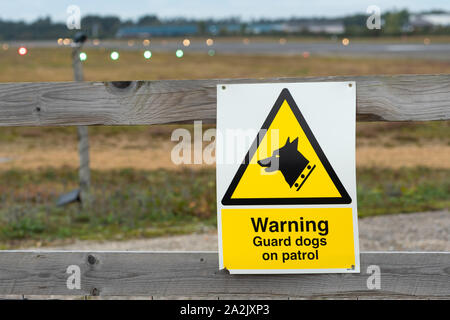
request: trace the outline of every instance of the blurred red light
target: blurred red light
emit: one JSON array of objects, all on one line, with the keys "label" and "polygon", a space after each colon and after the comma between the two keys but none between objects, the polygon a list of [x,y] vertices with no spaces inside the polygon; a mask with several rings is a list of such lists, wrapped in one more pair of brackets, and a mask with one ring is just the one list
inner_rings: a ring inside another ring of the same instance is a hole
[{"label": "blurred red light", "polygon": [[23,55],[22,56],[27,54],[28,51],[26,47],[20,47],[18,50],[19,55]]}]

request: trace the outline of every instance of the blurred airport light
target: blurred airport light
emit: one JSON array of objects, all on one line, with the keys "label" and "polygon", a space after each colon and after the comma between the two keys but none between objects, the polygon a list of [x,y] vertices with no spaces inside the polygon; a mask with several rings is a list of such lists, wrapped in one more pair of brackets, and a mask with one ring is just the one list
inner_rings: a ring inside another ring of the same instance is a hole
[{"label": "blurred airport light", "polygon": [[134,40],[128,40],[128,46],[132,47],[133,45],[134,47]]},{"label": "blurred airport light", "polygon": [[176,51],[176,57],[181,58],[182,58],[184,54],[183,50],[179,49]]},{"label": "blurred airport light", "polygon": [[343,38],[345,39],[342,39],[342,43],[344,46],[348,46],[350,42],[351,41],[347,38]]},{"label": "blurred airport light", "polygon": [[210,56],[214,56],[216,52],[214,51],[216,50],[211,49],[208,51],[208,55]]},{"label": "blurred airport light", "polygon": [[214,40],[210,38],[206,40],[206,45],[208,46],[212,46],[214,44]]},{"label": "blurred airport light", "polygon": [[184,39],[183,41],[183,45],[186,47],[188,47],[190,44],[190,40],[188,39]]},{"label": "blurred airport light", "polygon": [[98,46],[100,43],[99,39],[94,39],[93,41],[93,45]]},{"label": "blurred airport light", "polygon": [[80,52],[79,57],[81,62],[82,61],[86,61],[87,59],[87,54],[84,52]]},{"label": "blurred airport light", "polygon": [[21,46],[18,50],[18,54],[22,56],[26,55],[28,52],[27,48],[22,46],[22,48]]},{"label": "blurred airport light", "polygon": [[63,45],[63,39],[62,38],[58,38],[57,42],[59,46],[60,44],[60,46]]},{"label": "blurred airport light", "polygon": [[145,46],[149,46],[150,44],[150,40],[148,39],[144,39],[143,42],[144,47]]},{"label": "blurred airport light", "polygon": [[304,51],[302,54],[303,58],[309,58],[310,54],[308,51]]},{"label": "blurred airport light", "polygon": [[112,53],[111,51],[110,58],[115,61],[119,59],[119,53],[117,51],[113,51]]},{"label": "blurred airport light", "polygon": [[152,55],[151,51],[148,50],[144,52],[144,57],[145,59],[149,59],[153,56]]},{"label": "blurred airport light", "polygon": [[66,37],[63,41],[63,44],[66,45],[66,46],[71,44],[71,39],[67,38]]},{"label": "blurred airport light", "polygon": [[6,51],[7,50],[9,49],[9,45],[5,43],[2,45],[2,49]]}]

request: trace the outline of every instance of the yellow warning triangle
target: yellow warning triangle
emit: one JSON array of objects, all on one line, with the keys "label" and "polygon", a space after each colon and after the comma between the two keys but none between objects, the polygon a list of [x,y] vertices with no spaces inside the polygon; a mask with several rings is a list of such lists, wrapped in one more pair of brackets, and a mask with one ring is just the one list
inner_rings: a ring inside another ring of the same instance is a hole
[{"label": "yellow warning triangle", "polygon": [[352,200],[333,169],[288,90],[284,88],[265,121],[255,140],[246,155],[224,196],[222,200],[222,205],[265,205],[288,204],[349,204]]}]

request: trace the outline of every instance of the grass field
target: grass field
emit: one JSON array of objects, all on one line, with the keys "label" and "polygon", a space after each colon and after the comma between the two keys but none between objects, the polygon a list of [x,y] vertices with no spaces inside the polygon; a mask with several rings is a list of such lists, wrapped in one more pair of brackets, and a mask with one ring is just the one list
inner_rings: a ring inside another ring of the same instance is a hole
[{"label": "grass field", "polygon": [[[433,60],[395,59],[356,58],[344,57],[324,57],[312,55],[308,58],[303,58],[300,54],[296,56],[229,55],[223,55],[218,52],[213,58],[204,53],[186,53],[182,59],[178,58],[172,53],[154,53],[151,59],[145,60],[142,55],[143,51],[121,51],[119,60],[113,62],[109,57],[110,51],[102,49],[85,50],[89,58],[83,63],[85,80],[90,81],[133,80],[225,78],[290,77],[342,75],[401,74],[450,73],[450,62]],[[19,56],[15,50],[0,51],[0,82],[25,81],[71,81],[73,77],[70,48],[58,48],[56,49],[31,49],[26,57]]]},{"label": "grass field", "polygon": [[[170,151],[174,143],[169,140],[174,126],[134,127],[91,127],[90,132],[92,175],[92,189],[96,199],[90,208],[82,209],[75,204],[62,208],[55,207],[55,201],[60,194],[77,188],[77,145],[75,128],[0,128],[0,159],[11,157],[12,161],[0,162],[0,248],[15,247],[28,241],[41,244],[63,239],[122,239],[192,232],[215,226],[215,173],[213,165],[178,167],[170,162]],[[357,170],[359,215],[363,216],[448,208],[450,188],[450,127],[448,121],[427,123],[357,123]],[[84,63],[85,79],[90,80],[175,79],[285,77],[343,75],[434,73],[450,73],[450,62],[431,60],[349,58],[311,56],[307,59],[300,56],[243,56],[227,55],[187,54],[180,60],[172,54],[157,53],[147,62],[142,56],[142,52],[122,52],[119,61],[112,62],[106,50],[87,50],[88,60]],[[0,81],[72,81],[70,48],[31,50],[26,57],[19,57],[14,50],[0,51]]]}]

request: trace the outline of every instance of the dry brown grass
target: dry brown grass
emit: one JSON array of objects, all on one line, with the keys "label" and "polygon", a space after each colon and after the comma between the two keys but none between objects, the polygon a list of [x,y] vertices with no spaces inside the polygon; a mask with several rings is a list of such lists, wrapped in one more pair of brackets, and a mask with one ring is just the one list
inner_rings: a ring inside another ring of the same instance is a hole
[{"label": "dry brown grass", "polygon": [[[98,170],[106,170],[128,168],[151,170],[160,168],[173,169],[179,169],[183,167],[175,165],[171,160],[171,151],[175,143],[169,140],[172,127],[165,127],[165,132],[161,132],[159,137],[154,137],[151,130],[145,130],[133,132],[126,131],[112,135],[100,132],[95,132],[90,136],[91,168]],[[362,136],[358,138],[358,145],[356,154],[358,167],[396,168],[421,166],[425,167],[450,169],[450,147],[445,136],[443,140],[431,139],[433,140],[420,139],[406,142],[392,138],[392,134],[380,132],[376,138]],[[39,128],[24,128],[18,131],[17,137],[9,141],[3,141],[0,151],[0,158],[12,158],[12,161],[0,163],[0,170],[17,169],[37,169],[50,166],[55,168],[66,167],[77,169],[78,163],[76,133],[65,132],[58,135],[54,132],[39,133]],[[200,168],[203,166],[189,165],[193,168]]]},{"label": "dry brown grass", "polygon": [[[450,62],[433,60],[356,58],[344,57],[324,57],[311,55],[308,59],[300,56],[228,55],[223,55],[219,52],[213,57],[203,54],[186,52],[184,57],[180,59],[175,57],[174,53],[154,53],[152,58],[146,62],[142,55],[142,51],[122,51],[119,60],[114,62],[109,59],[109,51],[103,49],[87,50],[88,59],[84,64],[85,79],[90,81],[121,80],[188,79],[225,78],[291,77],[341,75],[399,74],[450,73]],[[0,82],[27,81],[71,81],[73,77],[71,63],[70,48],[59,48],[55,49],[30,49],[29,54],[21,58],[14,50],[0,51]]]}]

